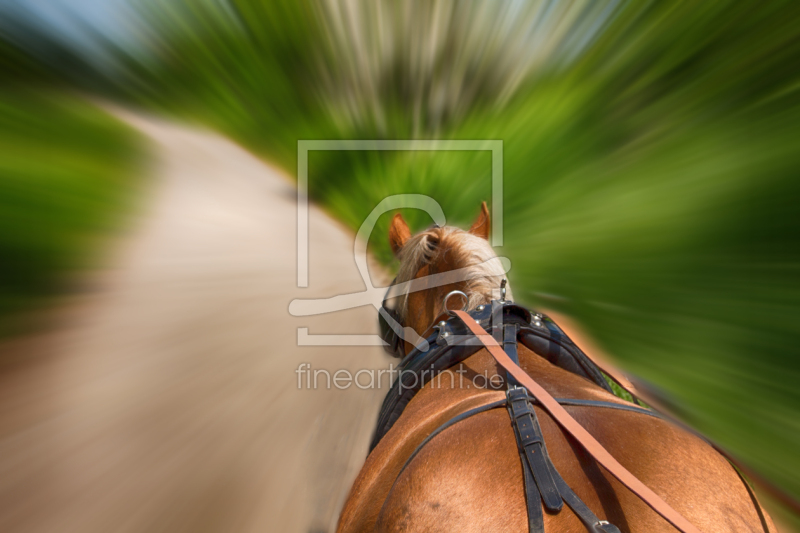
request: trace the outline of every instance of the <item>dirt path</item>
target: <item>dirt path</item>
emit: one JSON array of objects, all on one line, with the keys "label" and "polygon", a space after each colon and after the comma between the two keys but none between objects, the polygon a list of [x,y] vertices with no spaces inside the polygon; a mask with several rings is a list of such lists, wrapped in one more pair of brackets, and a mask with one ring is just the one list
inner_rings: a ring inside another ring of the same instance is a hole
[{"label": "dirt path", "polygon": [[152,141],[154,159],[150,192],[143,211],[108,272],[99,277],[98,286],[64,317],[58,329],[31,339],[20,339],[1,347],[9,363],[0,374],[0,532],[303,532],[332,530],[338,508],[366,454],[367,443],[384,390],[298,390],[296,368],[305,361],[317,369],[384,368],[389,362],[380,348],[297,347],[297,326],[308,326],[311,333],[375,332],[375,311],[365,308],[324,316],[299,319],[289,316],[287,306],[294,297],[319,297],[364,289],[352,257],[353,235],[314,207],[310,217],[310,289],[296,289],[295,192],[287,177],[220,136],[116,111]]}]

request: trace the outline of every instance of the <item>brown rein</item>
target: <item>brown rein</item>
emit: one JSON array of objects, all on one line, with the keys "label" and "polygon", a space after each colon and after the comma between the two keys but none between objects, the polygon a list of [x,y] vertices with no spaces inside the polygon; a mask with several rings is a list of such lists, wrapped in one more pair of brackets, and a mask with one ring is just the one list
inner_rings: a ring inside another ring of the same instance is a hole
[{"label": "brown rein", "polygon": [[509,357],[493,337],[486,332],[473,318],[463,311],[453,311],[464,323],[471,332],[482,342],[494,359],[534,396],[539,403],[556,421],[565,430],[580,443],[587,452],[591,456],[645,503],[676,528],[684,533],[701,533],[698,529],[654,492],[645,485],[622,465],[545,390],[516,364]]}]

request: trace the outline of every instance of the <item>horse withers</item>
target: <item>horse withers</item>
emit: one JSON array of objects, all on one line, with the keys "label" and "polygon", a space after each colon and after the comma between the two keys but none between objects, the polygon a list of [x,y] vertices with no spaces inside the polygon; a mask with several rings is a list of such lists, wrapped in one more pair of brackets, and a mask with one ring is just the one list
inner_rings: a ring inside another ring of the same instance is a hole
[{"label": "horse withers", "polygon": [[[407,290],[391,298],[391,317],[431,342],[423,350],[407,340],[395,344],[402,359],[400,377],[385,401],[372,450],[358,476],[340,515],[339,533],[375,531],[550,532],[616,531],[629,532],[669,532],[677,529],[619,480],[576,434],[537,397],[521,386],[490,352],[502,348],[541,389],[560,404],[593,441],[689,525],[679,530],[709,533],[777,531],[734,467],[704,440],[647,411],[613,395],[600,373],[553,323],[514,304],[509,286],[504,298],[496,298],[506,273],[488,242],[490,222],[485,202],[478,218],[467,232],[450,226],[431,228],[413,236],[399,213],[390,226],[390,245],[401,262],[395,283]],[[492,332],[492,350],[480,343],[450,340],[469,339],[469,331],[448,310],[457,299],[474,320],[474,325]],[[415,387],[402,382],[403,370],[414,375]],[[436,275],[456,271],[460,274],[451,280]]]}]

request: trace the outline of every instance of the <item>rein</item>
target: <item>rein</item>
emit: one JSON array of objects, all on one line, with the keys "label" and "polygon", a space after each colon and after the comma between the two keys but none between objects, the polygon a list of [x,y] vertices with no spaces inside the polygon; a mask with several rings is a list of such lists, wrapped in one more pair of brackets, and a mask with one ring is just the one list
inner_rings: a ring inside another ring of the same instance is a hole
[{"label": "rein", "polygon": [[645,503],[671,524],[683,533],[700,533],[700,530],[693,525],[659,496],[645,485],[621,464],[543,388],[510,359],[494,338],[490,335],[464,311],[452,311],[480,341],[492,356],[518,383],[526,388],[538,402],[555,420],[567,432],[579,442],[586,451],[592,457]]}]

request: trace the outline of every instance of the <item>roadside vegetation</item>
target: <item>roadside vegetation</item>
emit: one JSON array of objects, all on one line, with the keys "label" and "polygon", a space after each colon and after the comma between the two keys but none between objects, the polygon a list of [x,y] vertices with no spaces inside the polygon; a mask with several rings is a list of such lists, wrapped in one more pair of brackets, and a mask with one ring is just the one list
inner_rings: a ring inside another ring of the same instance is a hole
[{"label": "roadside vegetation", "polygon": [[105,249],[102,245],[121,222],[131,203],[138,138],[130,130],[81,97],[72,94],[47,74],[45,68],[6,42],[0,42],[0,65],[5,76],[0,91],[0,336],[16,332],[26,326],[24,317],[70,287],[78,270],[96,265]]}]

